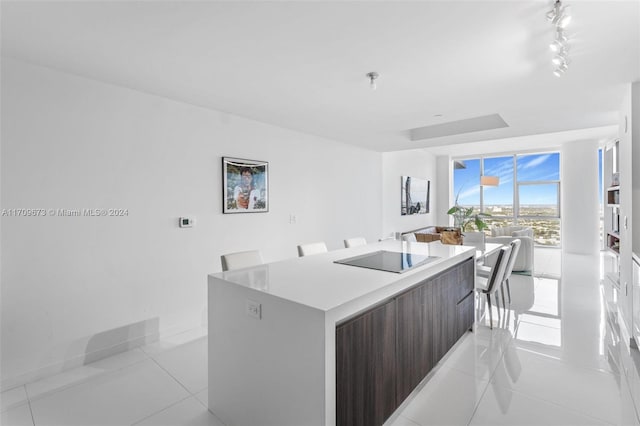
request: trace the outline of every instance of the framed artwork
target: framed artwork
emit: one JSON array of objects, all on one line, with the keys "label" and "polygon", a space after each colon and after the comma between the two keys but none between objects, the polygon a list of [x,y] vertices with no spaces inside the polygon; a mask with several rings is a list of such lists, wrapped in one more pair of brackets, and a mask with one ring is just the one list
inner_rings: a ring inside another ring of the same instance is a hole
[{"label": "framed artwork", "polygon": [[242,159],[227,157],[223,157],[222,162],[223,184],[223,213],[227,214],[238,213],[245,213],[268,212],[268,202],[269,198],[268,191],[268,162]]},{"label": "framed artwork", "polygon": [[401,215],[425,214],[429,213],[430,189],[430,180],[407,176],[401,176]]}]

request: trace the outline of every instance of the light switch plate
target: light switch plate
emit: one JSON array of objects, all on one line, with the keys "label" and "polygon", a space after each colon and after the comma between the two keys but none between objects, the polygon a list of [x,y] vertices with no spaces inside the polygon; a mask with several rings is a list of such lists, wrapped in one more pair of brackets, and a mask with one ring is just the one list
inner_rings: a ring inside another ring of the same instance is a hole
[{"label": "light switch plate", "polygon": [[246,302],[246,314],[249,316],[259,320],[261,319],[261,304],[257,302],[247,299]]}]

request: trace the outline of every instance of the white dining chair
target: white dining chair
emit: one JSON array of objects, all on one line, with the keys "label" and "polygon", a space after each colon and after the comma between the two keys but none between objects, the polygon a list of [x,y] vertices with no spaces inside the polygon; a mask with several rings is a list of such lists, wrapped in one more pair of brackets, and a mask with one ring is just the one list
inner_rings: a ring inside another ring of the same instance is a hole
[{"label": "white dining chair", "polygon": [[325,242],[317,242],[315,243],[303,244],[297,246],[299,257],[302,257],[310,255],[324,253],[328,251]]},{"label": "white dining chair", "polygon": [[253,266],[259,265],[264,263],[261,254],[259,250],[251,250],[249,251],[236,252],[222,255],[221,256],[222,271],[228,271]]},{"label": "white dining chair", "polygon": [[[514,267],[521,245],[521,239],[516,239],[510,242],[511,252],[508,261],[503,279],[501,285],[503,304],[504,306],[504,286],[506,286],[508,297],[509,304],[511,301],[511,297],[510,284],[509,280],[512,274]],[[490,266],[483,265],[479,265],[476,269],[476,273],[478,276],[487,277],[489,276],[491,270]]]},{"label": "white dining chair", "polygon": [[344,243],[345,248],[350,248],[355,247],[362,246],[367,244],[366,239],[362,237],[355,237],[353,238],[346,239],[345,238]]},{"label": "white dining chair", "polygon": [[402,235],[402,240],[408,242],[418,242],[414,233],[408,233]]},{"label": "white dining chair", "polygon": [[[500,249],[497,256],[496,261],[491,270],[491,272],[488,278],[477,276],[476,279],[476,290],[486,295],[489,313],[490,324],[490,328],[493,328],[491,295],[495,295],[496,292],[501,285],[502,284],[511,250],[511,246],[505,246]],[[498,309],[498,320],[500,323],[500,308],[496,297],[496,306]],[[504,304],[504,295],[503,297],[503,306]]]}]

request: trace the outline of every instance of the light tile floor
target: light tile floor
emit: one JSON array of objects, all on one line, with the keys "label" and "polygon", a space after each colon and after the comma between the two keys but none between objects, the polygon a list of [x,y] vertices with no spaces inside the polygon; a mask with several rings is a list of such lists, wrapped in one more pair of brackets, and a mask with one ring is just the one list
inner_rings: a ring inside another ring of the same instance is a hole
[{"label": "light tile floor", "polygon": [[[536,251],[536,277],[514,276],[511,283],[512,301],[507,311],[503,311],[499,322],[494,306],[494,328],[490,330],[485,317],[474,333],[468,333],[433,371],[428,379],[386,424],[394,426],[460,425],[615,425],[629,422],[627,414],[622,421],[621,413],[629,410],[630,399],[621,393],[620,383],[626,383],[606,357],[604,341],[606,331],[600,288],[601,262],[586,256],[562,255],[559,250],[543,249]],[[221,422],[207,410],[207,330],[194,330],[45,379],[3,392],[0,396],[1,410],[0,424],[4,426],[79,425],[181,425],[222,426]],[[633,421],[638,422],[634,410]]]}]

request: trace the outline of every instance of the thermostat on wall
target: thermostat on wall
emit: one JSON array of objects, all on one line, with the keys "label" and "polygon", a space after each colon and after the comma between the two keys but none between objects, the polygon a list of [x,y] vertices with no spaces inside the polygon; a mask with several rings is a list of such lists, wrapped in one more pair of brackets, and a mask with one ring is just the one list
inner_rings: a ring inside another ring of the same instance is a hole
[{"label": "thermostat on wall", "polygon": [[181,228],[192,227],[194,226],[195,219],[192,217],[180,217],[179,220],[179,225]]}]

